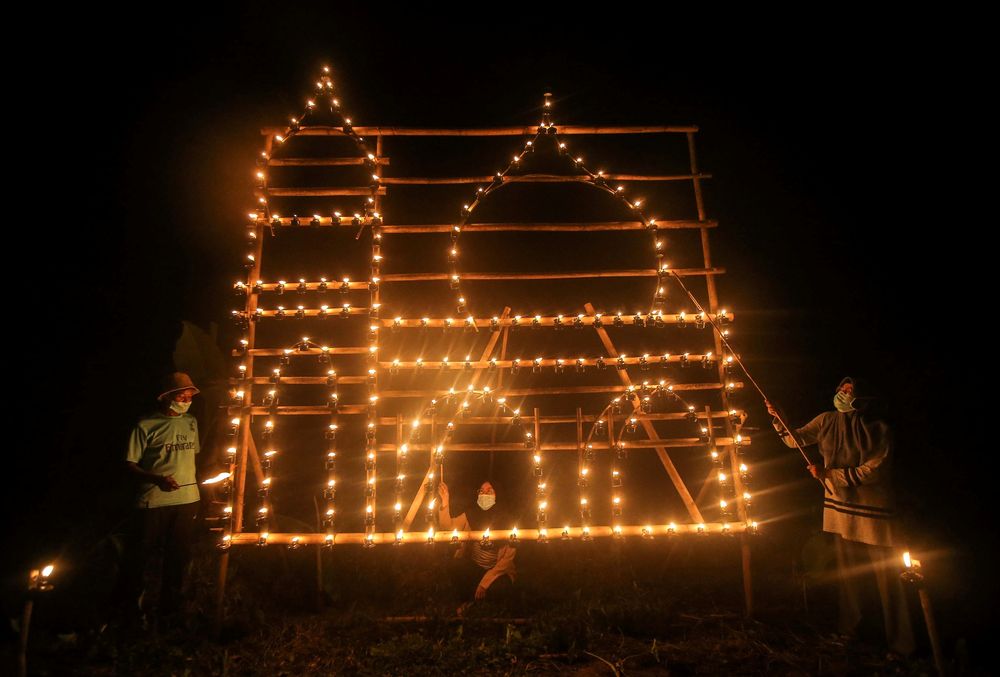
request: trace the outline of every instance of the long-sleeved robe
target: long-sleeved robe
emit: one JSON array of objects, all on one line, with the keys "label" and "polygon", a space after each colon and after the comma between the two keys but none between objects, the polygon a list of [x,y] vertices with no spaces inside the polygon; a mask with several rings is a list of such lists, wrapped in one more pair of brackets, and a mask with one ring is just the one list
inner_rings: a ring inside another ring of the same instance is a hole
[{"label": "long-sleeved robe", "polygon": [[[823,525],[824,531],[839,534],[847,540],[882,546],[895,546],[900,544],[890,477],[893,441],[890,428],[882,421],[865,421],[858,411],[845,412],[833,411],[820,414],[804,426],[793,431],[802,446],[817,444],[827,472]],[[774,426],[787,446],[795,448],[795,444],[775,418]]]}]

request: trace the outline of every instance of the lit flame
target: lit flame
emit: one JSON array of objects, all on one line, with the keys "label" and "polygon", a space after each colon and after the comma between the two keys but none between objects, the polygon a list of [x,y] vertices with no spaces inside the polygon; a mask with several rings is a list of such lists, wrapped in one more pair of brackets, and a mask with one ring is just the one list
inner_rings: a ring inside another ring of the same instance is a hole
[{"label": "lit flame", "polygon": [[229,472],[221,472],[214,477],[204,480],[203,483],[204,485],[208,485],[217,483],[229,478],[232,474]]}]

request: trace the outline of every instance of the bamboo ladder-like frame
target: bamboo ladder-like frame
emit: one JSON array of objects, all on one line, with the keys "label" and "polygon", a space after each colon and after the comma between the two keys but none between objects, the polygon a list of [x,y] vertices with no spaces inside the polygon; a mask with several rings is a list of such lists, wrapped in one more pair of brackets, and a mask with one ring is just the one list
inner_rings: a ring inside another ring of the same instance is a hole
[{"label": "bamboo ladder-like frame", "polygon": [[[712,177],[698,169],[695,142],[696,126],[560,126],[559,135],[684,134],[686,138],[691,172],[681,175],[609,174],[609,181],[690,181],[697,210],[697,220],[657,221],[658,229],[696,229],[700,232],[703,268],[675,270],[676,275],[705,277],[708,295],[706,308],[714,317],[719,309],[716,277],[726,271],[713,265],[708,232],[718,224],[706,216],[701,182]],[[262,480],[261,464],[250,428],[254,415],[330,415],[327,406],[291,406],[272,408],[253,405],[253,388],[269,383],[268,377],[254,376],[254,358],[281,355],[282,349],[256,347],[256,322],[247,323],[247,350],[239,352],[247,369],[247,378],[238,382],[245,392],[244,404],[230,409],[241,418],[234,466],[231,545],[256,544],[258,533],[243,531],[248,468],[254,471],[258,483]],[[710,423],[722,419],[727,435],[712,438],[711,442],[729,459],[738,521],[725,527],[740,538],[746,613],[753,611],[747,507],[744,503],[737,444],[738,426],[731,418],[724,363],[718,359],[718,383],[678,385],[677,389],[718,390],[723,407],[717,412],[708,407],[698,416]],[[704,446],[697,438],[660,439],[652,422],[683,419],[686,413],[637,414],[648,439],[628,442],[628,448],[654,448],[693,522],[675,526],[678,534],[722,530],[723,524],[706,522],[670,457],[668,448]],[[513,137],[534,135],[537,127],[514,127],[459,129],[353,127],[356,134],[376,141],[375,162],[381,169],[391,163],[383,151],[386,137]],[[581,452],[583,422],[593,422],[598,416],[542,416],[536,408],[533,415],[522,415],[524,425],[533,425],[539,451]],[[462,233],[534,231],[571,232],[625,231],[645,230],[642,221],[577,223],[512,223],[466,224]],[[548,273],[462,273],[463,280],[528,280],[657,276],[655,269]],[[490,328],[493,332],[481,359],[467,366],[474,370],[474,380],[488,368],[505,367],[511,364],[504,357],[511,320],[505,313],[499,326],[492,326],[489,319],[476,319],[476,329]],[[259,293],[273,291],[276,284],[261,284],[259,273],[267,224],[257,222],[254,254],[257,264],[248,273],[245,317],[269,318],[275,311],[258,311]],[[375,210],[379,213],[392,185],[418,186],[489,183],[491,176],[459,176],[447,178],[413,177],[382,177],[375,198]],[[368,187],[299,188],[266,188],[261,192],[268,197],[368,196]],[[365,161],[356,157],[270,158],[268,167],[325,167],[359,165]],[[613,385],[506,389],[504,395],[541,396],[623,391]],[[431,272],[415,274],[383,274],[370,302],[380,304],[381,285],[448,279],[448,273]],[[383,235],[449,233],[454,224],[422,224],[384,223]],[[577,442],[541,444],[541,426],[578,423]],[[324,544],[323,533],[270,533],[267,543]],[[377,416],[377,426],[396,429],[396,442],[377,444],[377,451],[399,453],[402,431],[400,416]],[[448,444],[448,451],[528,451],[522,444]],[[422,481],[405,518],[405,540],[422,542],[424,533],[408,531],[423,499],[426,483]],[[229,557],[228,549],[221,554],[217,593],[217,621],[221,620]],[[437,390],[379,391],[379,399],[436,397],[444,394]],[[343,136],[341,127],[303,125],[296,133],[301,136]],[[551,182],[580,180],[572,176],[529,175],[510,178],[510,182]],[[492,425],[511,422],[511,416],[479,416],[462,419],[462,425]],[[263,128],[264,151],[270,157],[283,128]],[[617,359],[618,353],[604,328],[595,328],[609,358]],[[336,533],[337,544],[365,542],[366,533]],[[369,410],[364,404],[341,404],[338,415],[360,415]],[[340,347],[329,352],[338,356],[365,356],[366,347]],[[323,384],[323,377],[285,377],[281,384]],[[644,526],[622,526],[616,536],[646,535]],[[395,541],[396,533],[368,534],[368,542],[387,543]],[[331,218],[323,218],[320,227],[358,227],[346,218],[335,224]],[[537,529],[518,530],[514,537],[528,541],[540,537]],[[589,536],[612,536],[611,526],[592,526]],[[720,336],[713,330],[715,356],[725,354]],[[341,376],[338,384],[365,383],[364,377]],[[500,340],[502,345],[501,361],[488,362]],[[368,319],[368,308],[352,308],[349,314]],[[632,385],[627,370],[616,370],[624,386]],[[492,538],[510,538],[510,531],[493,530]],[[444,318],[434,318],[425,326],[444,327]],[[351,290],[367,289],[367,282],[350,282]],[[430,451],[430,444],[410,446],[413,451]],[[378,319],[379,327],[393,327],[393,320]],[[541,318],[540,326],[553,326],[555,318]],[[581,536],[581,530],[575,527],[563,536]],[[592,321],[596,310],[587,304],[588,321]],[[413,363],[401,363],[395,368],[413,368]],[[465,536],[478,539],[483,535],[472,531]],[[391,366],[379,361],[379,373]],[[292,226],[288,218],[281,220],[281,227]],[[628,358],[627,366],[636,365],[638,358]],[[309,282],[306,289],[315,290],[319,283]],[[428,369],[438,368],[441,363],[426,363]],[[438,422],[433,418],[428,421],[434,430]],[[315,316],[318,312],[310,309],[304,316]]]}]

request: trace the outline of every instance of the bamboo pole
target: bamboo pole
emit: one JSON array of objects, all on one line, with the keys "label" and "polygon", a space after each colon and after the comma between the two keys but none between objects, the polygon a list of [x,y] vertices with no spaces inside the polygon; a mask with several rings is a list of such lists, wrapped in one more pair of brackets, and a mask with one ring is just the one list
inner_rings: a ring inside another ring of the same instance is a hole
[{"label": "bamboo pole", "polygon": [[[252,408],[248,406],[252,401],[252,384],[248,384],[240,415],[240,432],[236,461],[233,502],[233,511],[231,524],[233,536],[242,532],[247,469],[248,451],[251,438]],[[225,550],[220,557],[213,624],[213,634],[218,638],[224,618],[225,591],[228,573],[229,551]],[[264,227],[262,223],[255,223],[254,256],[256,263],[248,272],[247,285],[250,289],[259,281],[262,257],[264,234]],[[247,317],[252,317],[257,307],[259,297],[253,293],[246,296],[245,311]],[[254,348],[256,335],[256,323],[250,322],[247,331],[248,349]],[[253,375],[254,354],[248,354],[245,360],[246,374]],[[273,144],[273,134],[266,138],[264,151],[266,155],[270,156]]]},{"label": "bamboo pole", "polygon": [[[478,417],[471,416],[460,419],[462,425],[485,425],[512,424],[512,416],[484,416]],[[650,420],[677,421],[686,421],[688,413],[676,412],[667,413],[635,414],[637,419],[646,418]],[[554,424],[564,424],[575,423],[575,416],[553,416],[541,416],[541,423],[545,425]],[[378,425],[394,425],[395,417],[382,417],[377,420]],[[597,415],[589,414],[583,414],[584,423],[591,423],[603,417]],[[721,419],[729,416],[729,412],[712,411],[712,419]],[[522,422],[533,422],[533,416],[526,414],[521,414]],[[421,423],[429,423],[429,419],[421,418]],[[699,419],[703,418],[703,413],[696,413]]]},{"label": "bamboo pole", "polygon": [[[327,381],[326,377],[316,376],[303,377],[297,376],[281,376],[279,385],[314,385],[325,384]],[[254,377],[246,379],[231,379],[230,384],[234,386],[240,386],[241,384],[250,383],[257,385],[276,385],[271,378],[265,377]],[[344,376],[337,379],[338,385],[363,385],[367,383],[367,377],[357,376]]]},{"label": "bamboo pole", "polygon": [[306,351],[302,351],[296,350],[291,353],[286,353],[286,349],[276,348],[256,348],[242,352],[234,350],[232,356],[240,356],[244,354],[250,354],[260,357],[275,357],[287,354],[291,357],[302,356],[310,356],[317,357],[325,352],[329,355],[334,356],[359,355],[367,355],[368,349],[364,347],[330,347],[328,351],[324,351],[320,349],[310,349]]},{"label": "bamboo pole", "polygon": [[[460,275],[463,280],[500,280],[507,281],[530,280],[624,278],[641,277],[657,277],[659,272],[654,269],[635,269],[633,270],[542,272],[518,273],[481,273],[471,272]],[[401,273],[384,275],[380,280],[384,283],[439,281],[449,280],[451,276],[447,273]],[[720,275],[726,272],[723,267],[707,268],[676,269],[672,273],[682,277],[706,275],[708,276]]]},{"label": "bamboo pole", "polygon": [[[414,128],[373,126],[361,127],[357,126],[353,127],[354,132],[361,136],[457,137],[530,136],[538,132],[538,125],[479,128]],[[699,126],[693,125],[598,126],[567,125],[557,127],[559,135],[608,135],[631,134],[688,133],[699,131]],[[301,136],[340,136],[344,134],[342,126],[307,125],[300,128],[296,135]],[[268,136],[285,134],[287,129],[283,127],[265,127],[261,129],[261,135]]]},{"label": "bamboo pole", "polygon": [[[377,490],[378,486],[377,475],[377,437],[378,431],[376,426],[375,430],[376,451],[371,471],[371,495],[365,502],[370,507],[373,521],[370,531],[377,530],[378,497]],[[369,287],[370,299],[370,308],[376,309],[381,307],[381,285],[374,285]],[[382,240],[375,237],[375,230],[372,226],[369,231],[371,236],[372,261],[378,261],[377,257],[381,252]],[[384,185],[380,185],[374,195],[374,213],[382,213],[382,196],[386,195],[387,190]],[[376,358],[382,349],[381,332],[378,324],[374,324],[373,327]],[[381,385],[378,379],[380,375],[376,371],[369,391],[370,395],[379,398]],[[383,137],[379,134],[376,139],[376,157],[380,157],[383,153]],[[368,414],[368,419],[370,423],[373,418],[377,418],[377,410],[373,404],[371,410]],[[372,272],[372,277],[376,277],[377,269],[373,267]],[[398,438],[394,449],[398,456]],[[362,231],[358,231],[355,239],[360,238]],[[368,472],[366,469],[366,481]]]},{"label": "bamboo pole", "polygon": [[[508,397],[517,396],[540,396],[547,395],[619,393],[625,392],[625,388],[612,385],[593,385],[591,386],[565,386],[513,388],[504,390],[501,394]],[[416,390],[386,390],[380,393],[380,398],[405,398],[428,397],[440,398],[450,395],[449,391],[440,389],[420,389]],[[720,383],[692,383],[690,384],[674,384],[674,392],[721,390],[726,386]],[[464,392],[456,388],[455,397],[462,397]],[[621,375],[625,370],[615,370]],[[743,387],[737,381],[736,388]],[[641,388],[636,387],[636,392]],[[279,411],[283,408],[278,406]]]},{"label": "bamboo pole", "polygon": [[[341,319],[344,313],[343,309],[334,307],[329,310],[325,318],[321,318],[322,313],[321,309],[302,309],[305,317],[329,320]],[[286,308],[284,317],[279,316],[279,310],[267,310],[261,309],[259,313],[255,313],[257,317],[262,318],[285,320],[290,320],[294,319],[298,308]],[[370,308],[366,307],[357,307],[351,306],[346,313],[352,316],[360,316],[369,314]],[[257,296],[255,293],[250,296]]]},{"label": "bamboo pole", "polygon": [[[748,538],[748,534],[744,533],[741,542],[741,554],[746,616],[752,616],[754,607],[753,598],[750,544]],[[749,516],[743,498],[743,485],[738,469],[735,447],[728,449],[733,473],[733,485],[737,495],[737,508],[740,517],[746,522]],[[692,182],[698,218],[701,223],[707,219],[700,179],[695,178]],[[686,137],[689,153],[689,164],[692,175],[699,174],[694,133],[697,129],[686,132]],[[713,276],[706,276],[706,281],[710,313],[715,313],[719,306],[716,282]],[[706,268],[711,268],[712,264],[711,250],[708,229],[702,227],[700,234],[703,253],[703,263]],[[713,332],[716,354],[722,354],[722,342],[717,333]],[[729,405],[727,394],[724,390],[721,394],[724,408],[728,409]],[[724,379],[724,367],[720,362],[719,369],[720,379]],[[733,437],[732,425],[727,423],[728,433]]]},{"label": "bamboo pole", "polygon": [[249,440],[248,454],[250,465],[259,488],[262,485],[264,477],[264,473],[252,433]]},{"label": "bamboo pole", "polygon": [[[571,394],[594,394],[611,393],[628,394],[623,389],[613,386],[567,386],[565,387],[549,387],[519,388],[503,391],[502,396],[510,397],[549,396]],[[328,415],[333,411],[326,405],[299,405],[273,407],[255,406],[248,410],[254,415]],[[379,399],[402,399],[446,397],[453,394],[443,390],[421,389],[423,390],[397,390],[381,391]],[[711,383],[675,384],[674,392],[686,392],[720,390],[724,388],[723,384]],[[367,405],[359,404],[341,404],[335,412],[342,415],[354,415],[367,413]],[[464,390],[456,389],[453,395],[457,397],[464,395]],[[641,388],[637,387],[634,392],[636,395],[643,394]],[[734,386],[738,389],[743,387],[742,382],[735,382]],[[617,370],[621,376],[624,370]]]},{"label": "bamboo pole", "polygon": [[[519,329],[532,329],[542,327],[555,327],[557,320],[562,323],[561,328],[580,328],[572,325],[577,315],[537,316],[526,316],[516,315],[516,325],[512,318],[472,318],[472,323],[467,318],[389,318],[373,320],[372,324],[395,329],[443,329],[459,331],[473,328],[494,328],[493,319],[499,327]],[[290,357],[301,356],[319,356],[325,352],[320,348],[308,348],[304,350],[275,348],[271,349],[253,349],[258,356],[278,356],[286,354]],[[644,323],[651,318],[665,325],[676,325],[682,322],[680,313],[648,314],[641,313]],[[330,347],[326,354],[335,355],[367,354],[367,347]],[[625,326],[636,325],[635,315],[622,312],[621,323]],[[609,313],[599,313],[602,317],[602,324],[607,325],[614,323],[616,315]],[[698,315],[684,313],[683,318],[684,325],[694,325]],[[595,317],[585,315],[582,319],[583,327],[594,327]],[[320,310],[302,308],[306,317],[318,317]],[[367,314],[368,308],[350,308],[352,315]],[[276,317],[277,310],[261,310],[262,317]],[[335,309],[329,311],[327,319],[335,319],[342,311]],[[286,319],[293,317],[296,310],[286,309]],[[708,318],[716,321],[719,317],[719,313],[709,313]],[[733,321],[736,317],[734,313],[727,311],[726,317]],[[675,361],[681,360],[681,355],[673,355]],[[538,324],[532,324],[537,317]],[[234,351],[234,355],[244,354]],[[656,360],[660,356],[651,356]]]},{"label": "bamboo pole", "polygon": [[[398,369],[403,370],[422,369],[437,372],[445,363],[450,371],[470,370],[507,369],[513,366],[513,360],[498,360],[494,362],[474,362],[454,361],[449,362],[437,361],[408,361],[378,362],[378,368],[382,370]],[[527,369],[533,366],[548,368],[562,367],[568,370],[574,369],[578,366],[587,367],[593,370],[597,368],[597,358],[581,358],[573,359],[551,358],[538,361],[530,359],[520,359],[519,368]],[[667,361],[660,360],[660,356],[650,356],[649,358],[627,357],[621,363],[631,366],[641,365],[644,358],[651,369],[665,364],[680,365],[686,355],[689,364],[701,366],[705,359],[705,355],[686,353],[682,355],[670,355]],[[604,369],[616,369],[616,360],[605,362]],[[295,383],[294,379],[307,377],[282,377],[282,382]],[[655,377],[655,373],[650,375]]]},{"label": "bamboo pole", "polygon": [[[499,359],[505,361],[509,335],[508,327],[504,327],[500,329],[500,343],[501,345]],[[495,387],[497,391],[503,388],[503,379],[504,375],[502,370],[498,370],[496,374],[496,380]],[[491,442],[495,443],[496,439],[497,425],[493,424],[491,431]],[[509,313],[510,307],[505,307],[502,317],[505,319]],[[508,418],[506,417],[491,417],[494,418]],[[468,416],[467,418],[463,420],[468,420]]]},{"label": "bamboo pole", "polygon": [[[261,406],[255,406],[250,409],[251,413],[256,416],[261,415],[277,416],[300,415],[323,415],[330,416],[333,412],[328,406],[316,405],[304,405],[302,406],[281,406],[273,408]],[[363,415],[367,414],[368,404],[346,405],[341,404],[336,412],[339,415]]]},{"label": "bamboo pole", "polygon": [[[269,167],[312,167],[335,166],[363,166],[372,161],[361,157],[323,157],[317,158],[295,157],[288,158],[270,158],[267,163]],[[375,165],[384,166],[390,165],[390,158],[386,157],[376,157],[374,161]]]},{"label": "bamboo pole", "polygon": [[[566,223],[523,222],[513,223],[483,223],[467,224],[462,227],[462,233],[481,232],[506,232],[525,231],[568,232],[627,231],[643,231],[647,228],[641,221],[612,221],[608,222]],[[448,233],[454,228],[454,224],[383,224],[383,234],[425,234]],[[320,220],[318,226],[312,226],[312,217],[300,218],[298,227],[293,225],[291,217],[280,217],[276,225],[288,228],[319,227],[334,227],[357,228],[351,217],[336,218],[318,215]],[[694,220],[657,220],[657,230],[682,229],[715,228],[719,222],[712,220],[701,222]]]},{"label": "bamboo pole", "polygon": [[[665,449],[666,444],[654,447],[658,457],[675,487],[691,518],[696,522],[704,521],[698,508],[691,496],[684,482]],[[618,354],[606,330],[602,327],[597,330],[598,336],[610,356],[614,356]],[[651,440],[659,437],[650,420],[643,420],[641,423],[646,434]],[[633,384],[626,370],[616,370],[623,384],[628,386]],[[591,303],[586,303],[585,308],[590,315],[595,314],[595,310]],[[679,386],[675,386],[675,390],[681,389]],[[637,395],[633,401],[638,402]]]},{"label": "bamboo pole", "polygon": [[[256,194],[260,197],[322,197],[349,196],[368,197],[374,192],[369,187],[355,187],[343,188],[321,187],[300,188],[284,187],[272,187]],[[374,194],[380,196],[386,194],[386,186],[380,186]]]},{"label": "bamboo pole", "polygon": [[925,586],[922,583],[917,586],[917,591],[928,634],[929,639],[931,643],[932,653],[938,675],[942,677],[947,674],[939,634],[937,628],[931,600]]},{"label": "bamboo pole", "polygon": [[[349,291],[362,291],[367,292],[369,289],[369,280],[358,281],[348,282]],[[276,291],[280,287],[279,283],[272,283],[260,282],[258,287],[261,291],[268,292]],[[306,291],[323,291],[321,281],[305,281]],[[331,291],[341,292],[342,281],[333,280],[327,282],[327,291]],[[286,283],[286,292],[290,297],[294,298],[291,293],[294,289],[298,294],[298,288],[301,282],[297,281],[290,284]]]},{"label": "bamboo pole", "polygon": [[[474,184],[488,184],[496,177],[492,175],[474,176],[432,177],[383,177],[380,182],[385,185],[451,185]],[[593,179],[587,174],[566,175],[556,174],[522,174],[520,175],[505,175],[502,180],[504,184],[517,183],[580,183],[593,184]],[[623,175],[604,175],[605,179],[613,181],[657,182],[667,182],[698,179],[708,179],[713,178],[708,174],[693,175],[687,174],[667,175],[625,174]]]},{"label": "bamboo pole", "polygon": [[[623,277],[656,276],[655,270],[634,270],[591,271],[562,273],[571,277],[554,279],[575,279],[579,277]],[[380,282],[398,282],[444,280],[451,278],[447,273],[416,273],[412,274],[392,274],[380,277]],[[300,299],[290,293],[299,286],[300,282],[290,283],[285,282],[284,291],[281,295],[291,297],[287,302],[294,305],[286,307],[286,317],[293,318]],[[321,281],[304,281],[305,291],[327,293],[339,288],[340,284],[327,282],[325,291]],[[725,269],[716,268],[712,269],[681,269],[674,271],[683,276],[724,274]],[[461,277],[467,279],[520,279],[495,276],[508,275],[499,273],[465,273]],[[343,301],[329,306],[327,319],[333,319],[343,316]],[[350,315],[369,314],[370,307],[348,304]],[[261,283],[256,288],[261,292],[274,292],[279,290],[280,283]],[[367,290],[369,282],[349,282],[351,290]],[[307,316],[319,315],[319,309],[306,309]],[[664,322],[680,313],[663,313]],[[263,311],[268,317],[276,315],[275,310]],[[601,313],[610,320],[614,318],[614,313]],[[685,315],[687,321],[692,322],[696,315]],[[406,322],[419,322],[420,318],[408,318]],[[630,319],[623,310],[623,321]],[[435,318],[436,322],[443,322],[444,318]],[[556,316],[546,316],[550,321]],[[526,277],[525,279],[540,279],[535,277]],[[382,324],[392,321],[383,319]],[[731,320],[736,316],[730,315]]]},{"label": "bamboo pole", "polygon": [[[717,535],[743,533],[746,525],[707,522],[695,524],[669,524],[655,523],[640,525],[622,525],[620,535],[628,537],[645,536],[664,541],[673,536],[694,535]],[[268,544],[279,545],[296,543],[300,545],[326,545],[324,533],[271,532],[268,537]],[[362,544],[366,538],[364,532],[343,532],[335,534],[334,545]],[[403,531],[402,544],[427,544],[427,531]],[[257,545],[259,536],[255,533],[249,532],[233,535],[233,545]],[[615,536],[613,526],[591,525],[588,532],[592,538]],[[512,536],[514,529],[490,529],[490,540],[496,543],[504,543]],[[517,541],[539,540],[539,529],[516,529]],[[376,532],[373,539],[374,544],[392,544],[396,542],[396,532]],[[481,542],[485,531],[458,532],[458,541]],[[561,540],[564,528],[548,529],[544,537],[550,541]],[[580,539],[583,535],[583,529],[579,527],[570,527],[566,530],[568,539]],[[434,541],[440,543],[451,542],[452,533],[435,533]]]},{"label": "bamboo pole", "polygon": [[[625,449],[641,449],[663,447],[677,448],[698,447],[704,447],[704,443],[697,438],[689,437],[685,438],[657,438],[622,442]],[[521,443],[499,443],[493,444],[485,443],[459,443],[447,445],[446,450],[450,452],[473,452],[494,450],[500,452],[521,452],[530,451]],[[571,442],[552,442],[541,447],[541,451],[574,451],[578,448]],[[421,444],[411,444],[409,448],[413,452],[424,451],[431,451],[437,445]],[[391,451],[395,446],[391,444],[383,444],[378,447],[379,451]],[[730,438],[720,438],[720,441],[731,441]]]},{"label": "bamboo pole", "polygon": [[[564,329],[577,328],[571,324],[579,315],[533,316],[524,316],[516,315],[517,325],[513,324],[513,317],[496,318],[496,325],[503,328],[530,329],[541,327],[555,327],[558,319]],[[449,319],[453,322],[449,329],[463,329],[469,326],[468,319],[440,318],[400,318],[397,324],[396,318],[379,320],[382,326],[399,329],[414,329],[445,328]],[[656,315],[664,325],[671,325],[681,323],[679,313]],[[472,318],[477,328],[493,328],[493,318]],[[636,324],[634,315],[622,312],[621,321],[625,326],[632,326]],[[584,315],[581,319],[584,327],[595,327],[595,316]],[[612,324],[616,318],[615,314],[601,313],[603,326]],[[685,313],[683,321],[692,326],[698,316]],[[319,350],[311,349],[296,354],[319,354]],[[735,314],[727,311],[726,317],[735,320]],[[681,355],[672,355],[673,361],[681,361]],[[711,312],[708,317],[714,320],[720,316]],[[642,314],[645,321],[651,314]],[[538,324],[532,324],[537,318]],[[654,355],[654,359],[660,358]]]}]

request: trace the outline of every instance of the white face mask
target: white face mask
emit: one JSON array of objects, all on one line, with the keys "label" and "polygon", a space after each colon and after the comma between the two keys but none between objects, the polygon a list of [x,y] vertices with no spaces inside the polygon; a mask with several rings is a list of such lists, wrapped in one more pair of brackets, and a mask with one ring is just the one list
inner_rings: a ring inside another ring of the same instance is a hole
[{"label": "white face mask", "polygon": [[495,495],[491,494],[479,494],[477,499],[477,503],[479,507],[483,510],[489,510],[494,506],[495,502]]},{"label": "white face mask", "polygon": [[179,401],[171,401],[169,406],[170,410],[178,414],[182,414],[187,413],[191,405],[190,401],[185,402]]},{"label": "white face mask", "polygon": [[853,404],[854,398],[853,394],[842,391],[838,391],[835,396],[833,402],[835,407],[839,412],[844,413],[854,410]]}]

